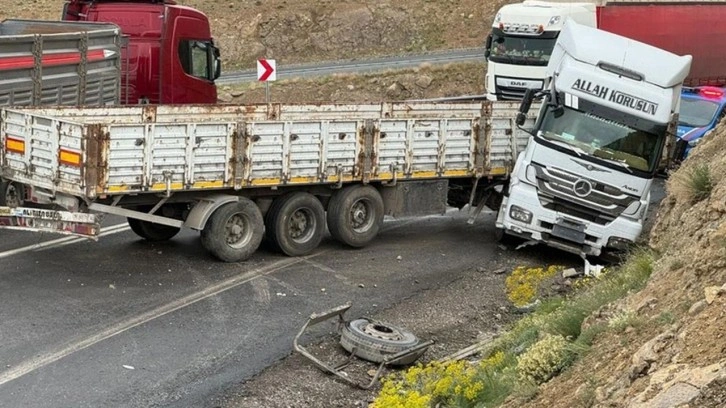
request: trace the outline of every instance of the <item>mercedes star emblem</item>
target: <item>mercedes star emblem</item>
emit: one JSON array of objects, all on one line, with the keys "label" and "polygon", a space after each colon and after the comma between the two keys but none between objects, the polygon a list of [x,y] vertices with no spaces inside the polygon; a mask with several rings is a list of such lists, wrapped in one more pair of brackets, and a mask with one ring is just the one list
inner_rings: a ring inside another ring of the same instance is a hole
[{"label": "mercedes star emblem", "polygon": [[581,179],[574,183],[573,189],[575,194],[579,197],[586,197],[591,193],[592,189],[592,185],[588,180]]}]

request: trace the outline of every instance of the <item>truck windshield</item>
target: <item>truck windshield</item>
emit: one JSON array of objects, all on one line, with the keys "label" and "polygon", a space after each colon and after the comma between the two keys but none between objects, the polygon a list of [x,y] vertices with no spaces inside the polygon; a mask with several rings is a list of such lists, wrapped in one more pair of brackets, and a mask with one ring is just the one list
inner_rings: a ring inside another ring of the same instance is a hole
[{"label": "truck windshield", "polygon": [[537,135],[559,145],[564,145],[570,150],[574,151],[576,155],[588,155],[600,159],[614,167],[625,168],[632,173],[632,169],[650,173],[655,167],[658,161],[659,136],[636,129],[581,111],[565,107],[564,112],[561,116],[555,118],[554,109],[549,108],[542,121]]},{"label": "truck windshield", "polygon": [[549,60],[557,38],[528,37],[514,36],[498,33],[494,31],[492,38],[489,58],[491,61],[516,65],[527,65],[546,66]]},{"label": "truck windshield", "polygon": [[692,99],[682,98],[681,101],[679,117],[679,125],[691,127],[703,127],[709,125],[715,115],[718,108],[719,104],[715,102],[699,99]]}]

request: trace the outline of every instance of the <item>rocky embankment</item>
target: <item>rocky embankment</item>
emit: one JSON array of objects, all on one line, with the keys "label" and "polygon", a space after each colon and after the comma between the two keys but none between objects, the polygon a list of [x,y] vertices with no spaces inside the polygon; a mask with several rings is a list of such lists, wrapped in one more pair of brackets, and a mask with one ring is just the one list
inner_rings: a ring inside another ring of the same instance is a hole
[{"label": "rocky embankment", "polygon": [[599,311],[588,319],[610,319],[617,315],[628,314],[630,325],[622,333],[605,336],[597,340],[592,351],[569,372],[554,379],[543,387],[535,399],[528,402],[525,406],[572,407],[630,407],[635,408],[658,407],[726,407],[726,154],[726,126],[722,125],[706,138],[667,182],[667,196],[660,204],[657,219],[650,236],[649,245],[660,254],[651,277],[645,289]]}]

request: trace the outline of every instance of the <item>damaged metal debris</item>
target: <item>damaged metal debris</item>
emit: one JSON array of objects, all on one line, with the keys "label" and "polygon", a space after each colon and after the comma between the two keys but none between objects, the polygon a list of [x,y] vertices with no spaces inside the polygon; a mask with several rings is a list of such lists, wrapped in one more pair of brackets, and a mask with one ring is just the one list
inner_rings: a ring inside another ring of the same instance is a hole
[{"label": "damaged metal debris", "polygon": [[[312,314],[296,336],[293,342],[294,350],[306,357],[322,370],[335,375],[348,384],[364,389],[370,389],[377,381],[385,366],[401,366],[411,364],[423,355],[433,341],[421,341],[412,333],[402,328],[382,322],[367,318],[362,318],[346,321],[343,315],[352,307],[350,303],[319,313]],[[324,362],[300,344],[300,339],[308,328],[337,317],[337,330],[340,334],[340,344],[349,354],[347,359],[336,365],[331,365]],[[343,370],[351,364],[355,357],[379,364],[370,382],[350,378]]]}]

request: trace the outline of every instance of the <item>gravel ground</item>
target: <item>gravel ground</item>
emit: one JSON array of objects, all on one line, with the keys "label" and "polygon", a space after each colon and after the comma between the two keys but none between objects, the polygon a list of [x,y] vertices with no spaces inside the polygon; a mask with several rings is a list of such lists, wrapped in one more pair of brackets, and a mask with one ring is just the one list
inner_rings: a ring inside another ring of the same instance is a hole
[{"label": "gravel ground", "polygon": [[[504,281],[507,273],[520,265],[537,265],[556,264],[581,267],[579,258],[537,247],[516,250],[501,247],[493,259],[480,259],[480,265],[469,270],[464,277],[445,286],[420,293],[370,317],[411,330],[422,339],[435,341],[420,361],[431,361],[441,358],[493,336],[520,316],[507,300],[504,290]],[[367,391],[355,388],[319,370],[309,361],[295,352],[288,357],[276,363],[256,377],[240,384],[226,393],[225,397],[213,402],[209,406],[229,408],[267,407],[366,407],[378,392],[379,386]],[[324,361],[333,362],[345,361],[347,355],[337,343],[338,337],[334,333],[334,323],[321,323],[327,331],[308,342],[307,348]],[[349,376],[367,383],[371,378],[375,365],[358,360],[344,370]],[[345,316],[350,320],[359,316]]]}]

